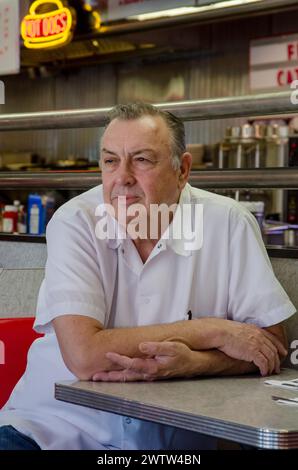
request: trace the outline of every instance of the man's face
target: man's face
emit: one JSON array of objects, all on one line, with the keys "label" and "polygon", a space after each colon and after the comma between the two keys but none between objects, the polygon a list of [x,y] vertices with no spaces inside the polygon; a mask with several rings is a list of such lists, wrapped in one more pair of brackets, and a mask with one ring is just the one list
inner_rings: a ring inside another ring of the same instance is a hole
[{"label": "man's face", "polygon": [[146,209],[148,216],[150,209],[150,204],[158,204],[165,203],[169,205],[178,202],[181,190],[185,183],[181,183],[180,170],[173,169],[170,141],[170,134],[166,124],[161,117],[146,116],[133,120],[126,120],[114,119],[109,125],[104,133],[101,144],[101,163],[104,199],[105,203],[112,204],[115,211],[116,218],[118,218],[118,197],[123,196],[122,200],[127,207],[133,204],[142,204]]}]

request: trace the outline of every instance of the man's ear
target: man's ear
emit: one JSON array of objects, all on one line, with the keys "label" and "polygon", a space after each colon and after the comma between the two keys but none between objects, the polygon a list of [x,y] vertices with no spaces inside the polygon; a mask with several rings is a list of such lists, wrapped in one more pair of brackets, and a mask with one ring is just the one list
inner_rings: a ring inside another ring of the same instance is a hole
[{"label": "man's ear", "polygon": [[191,168],[192,159],[192,155],[188,152],[186,152],[181,156],[181,161],[179,173],[179,185],[182,189],[184,187],[188,180]]}]

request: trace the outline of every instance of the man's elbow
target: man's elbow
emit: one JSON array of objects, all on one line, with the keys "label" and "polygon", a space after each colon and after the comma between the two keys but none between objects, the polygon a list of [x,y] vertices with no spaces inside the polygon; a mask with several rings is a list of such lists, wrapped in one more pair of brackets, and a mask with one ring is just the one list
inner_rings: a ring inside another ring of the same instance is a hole
[{"label": "man's elbow", "polygon": [[103,326],[96,320],[82,316],[74,315],[65,315],[60,317],[55,318],[53,322],[61,353],[66,366],[79,380],[91,380],[94,373],[105,366],[108,360],[105,356],[107,349],[107,342],[102,334],[103,330]]},{"label": "man's elbow", "polygon": [[93,374],[90,368],[87,367],[87,364],[75,364],[72,368],[71,372],[75,375],[78,380],[88,381],[93,379],[92,378]]},{"label": "man's elbow", "polygon": [[102,370],[106,370],[108,361],[105,357],[105,352],[96,355],[96,360],[90,355],[90,351],[82,350],[76,352],[76,354],[72,355],[72,357],[63,357],[65,364],[72,374],[76,376],[80,380],[86,380],[84,381],[92,380],[93,375],[97,372]]},{"label": "man's elbow", "polygon": [[66,366],[69,370],[77,379],[82,380],[91,380],[92,376],[90,368],[88,367],[88,363],[81,356],[80,358],[80,354],[76,354],[76,355],[70,358],[64,355],[63,354],[63,359]]}]

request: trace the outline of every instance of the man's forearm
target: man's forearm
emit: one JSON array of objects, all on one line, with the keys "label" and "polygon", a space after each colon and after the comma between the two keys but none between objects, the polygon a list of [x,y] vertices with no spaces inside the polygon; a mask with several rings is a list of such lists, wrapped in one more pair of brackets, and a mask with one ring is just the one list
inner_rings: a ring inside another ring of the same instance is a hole
[{"label": "man's forearm", "polygon": [[199,376],[222,375],[241,375],[255,372],[259,372],[258,368],[252,363],[232,358],[217,350],[210,350],[206,351],[192,351],[192,359],[190,365],[189,376]]},{"label": "man's forearm", "polygon": [[[266,374],[268,370],[276,370],[279,365],[277,349],[283,350],[283,346],[274,335],[258,328],[256,326],[218,318],[202,318],[189,321],[179,321],[174,323],[126,328],[103,329],[102,325],[96,320],[82,316],[70,315],[55,318],[53,322],[63,358],[68,368],[80,379],[91,379],[96,372],[114,370],[115,366],[106,356],[106,352],[113,352],[130,357],[144,357],[140,350],[140,345],[145,342],[179,342],[184,344],[194,351],[202,351],[212,349],[217,349],[229,357],[249,362],[254,362],[260,369],[262,373]],[[232,370],[231,373],[238,373]]]},{"label": "man's forearm", "polygon": [[[278,355],[277,349],[271,354],[267,352],[268,356],[263,355],[262,347],[265,347],[264,351],[266,355],[267,346],[264,342],[268,339],[263,332],[264,336],[261,335],[261,342],[255,356],[250,357],[247,354],[247,347],[249,350],[250,341],[243,344],[244,352],[240,357],[226,354],[218,349],[205,350],[201,351],[194,351],[181,342],[173,341],[151,342],[141,343],[140,348],[145,355],[142,359],[139,354],[132,357],[113,352],[107,354],[108,358],[113,364],[105,369],[98,370],[92,377],[93,380],[110,381],[118,381],[159,380],[177,377],[189,377],[209,375],[238,375],[250,373],[258,371],[264,376],[280,372],[280,359]],[[275,325],[270,328],[270,334],[274,334],[283,340],[282,325]],[[253,344],[255,339],[253,336]]]},{"label": "man's forearm", "polygon": [[[149,341],[153,342],[170,341],[181,342],[194,351],[215,350],[222,352],[224,357],[237,359],[239,368],[241,361],[246,373],[248,363],[254,362],[256,366],[254,370],[260,368],[263,372],[267,367],[268,360],[270,369],[275,370],[275,366],[279,363],[278,353],[287,354],[284,346],[273,333],[261,329],[253,325],[217,318],[201,318],[190,321],[183,321],[175,323],[149,326],[126,329],[104,330],[98,335],[110,351],[132,357],[142,357],[139,347],[141,343]],[[231,368],[231,373],[237,373],[236,363],[226,361],[227,370]],[[279,327],[273,327],[277,332]]]},{"label": "man's forearm", "polygon": [[211,318],[202,318],[189,321],[185,320],[173,323],[124,328],[103,329],[98,321],[78,315],[67,315],[57,318],[53,321],[63,358],[68,368],[80,379],[90,379],[99,369],[108,370],[114,367],[106,356],[106,352],[114,352],[131,357],[143,357],[138,345],[145,342],[152,341],[160,342],[165,341],[175,341],[183,343],[193,350],[202,350],[216,348],[218,344],[220,330],[223,338],[222,325],[226,320]]},{"label": "man's forearm", "polygon": [[189,321],[181,321],[164,324],[142,326],[127,328],[117,328],[101,330],[98,334],[101,340],[108,344],[109,348],[113,345],[117,349],[122,347],[124,351],[116,351],[120,353],[131,353],[126,355],[134,356],[140,353],[138,346],[141,342],[152,341],[175,341],[183,343],[193,350],[203,350],[218,347],[218,336],[220,331],[222,331],[222,325],[226,320],[215,318],[200,318]]},{"label": "man's forearm", "polygon": [[[218,326],[217,323],[218,319],[203,318],[190,321],[183,321],[167,324],[153,325],[128,328],[118,328],[102,330],[92,337],[92,343],[89,343],[89,354],[100,353],[101,357],[101,366],[103,370],[109,370],[111,364],[109,360],[105,358],[105,353],[112,351],[132,357],[142,357],[143,355],[139,349],[139,345],[144,342],[151,341],[161,342],[162,341],[175,341],[183,343],[193,350],[203,350],[212,348],[216,348]],[[87,361],[90,365],[95,362],[90,355]],[[96,363],[96,370],[98,370],[98,360]]]}]

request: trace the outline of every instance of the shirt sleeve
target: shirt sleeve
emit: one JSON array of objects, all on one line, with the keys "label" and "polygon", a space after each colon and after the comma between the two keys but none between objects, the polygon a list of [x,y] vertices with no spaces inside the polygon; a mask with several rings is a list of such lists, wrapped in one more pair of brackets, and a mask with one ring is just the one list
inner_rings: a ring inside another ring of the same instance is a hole
[{"label": "shirt sleeve", "polygon": [[286,319],[295,313],[296,309],[275,276],[265,247],[262,238],[258,224],[254,216],[246,210],[242,209],[233,213],[230,225],[230,248],[228,318],[242,322],[254,323],[260,327],[267,327],[278,323]]},{"label": "shirt sleeve", "polygon": [[45,271],[45,277],[40,289],[37,306],[36,319],[34,326],[38,332],[47,333],[53,331],[51,321],[56,317],[67,314],[89,316],[104,324],[106,315],[106,305],[101,272],[92,235],[92,229],[88,225],[88,221],[78,213],[69,217],[64,217],[62,212],[54,215],[47,227],[47,248],[48,254]]}]

